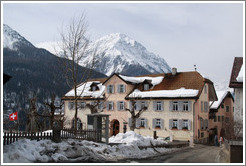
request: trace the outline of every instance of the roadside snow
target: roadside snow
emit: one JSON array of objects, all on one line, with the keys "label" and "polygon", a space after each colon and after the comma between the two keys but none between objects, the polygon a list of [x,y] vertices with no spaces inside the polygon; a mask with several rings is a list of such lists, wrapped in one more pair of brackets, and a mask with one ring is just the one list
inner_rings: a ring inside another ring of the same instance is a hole
[{"label": "roadside snow", "polygon": [[171,90],[164,90],[150,91],[144,92],[140,91],[137,89],[136,89],[128,96],[131,97],[142,97],[140,98],[149,97],[153,97],[151,98],[158,97],[172,97],[170,98],[175,97],[193,97],[197,96],[197,95],[199,91],[194,89],[190,89],[180,88],[181,89]]},{"label": "roadside snow", "polygon": [[65,140],[59,143],[55,143],[50,140],[41,140],[39,141],[26,139],[22,139],[9,145],[3,146],[3,163],[22,163],[45,162],[107,162],[120,160],[128,158],[143,158],[153,156],[161,153],[170,152],[178,149],[155,148],[158,152],[156,152],[153,148],[149,148],[141,150],[138,146],[141,145],[150,145],[150,142],[155,145],[158,144],[162,144],[166,143],[165,141],[155,140],[150,137],[144,137],[135,133],[130,131],[123,134],[121,133],[115,136],[110,138],[110,143],[122,143],[124,144],[115,145],[111,146],[106,144],[98,143],[93,142],[84,140],[82,141],[71,139]]}]

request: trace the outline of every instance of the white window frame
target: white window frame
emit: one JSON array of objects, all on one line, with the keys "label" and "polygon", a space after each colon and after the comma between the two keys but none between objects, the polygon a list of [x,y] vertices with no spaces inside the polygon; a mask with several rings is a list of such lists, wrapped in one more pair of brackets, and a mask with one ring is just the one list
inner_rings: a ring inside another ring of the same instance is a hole
[{"label": "white window frame", "polygon": [[175,111],[178,111],[178,103],[179,102],[175,101],[174,100],[172,108],[174,112]]},{"label": "white window frame", "polygon": [[108,85],[109,91],[108,89],[108,93],[112,94],[113,92],[114,94],[113,89],[113,85]]},{"label": "white window frame", "polygon": [[147,90],[149,90],[150,89],[150,85],[146,83],[144,85],[144,91]]},{"label": "white window frame", "polygon": [[183,104],[183,111],[189,111],[189,102],[188,101],[184,101]]},{"label": "white window frame", "polygon": [[155,124],[155,128],[161,128],[161,119],[156,119]]},{"label": "white window frame", "polygon": [[173,119],[172,124],[172,128],[174,128],[178,129],[178,120],[177,119]]},{"label": "white window frame", "polygon": [[120,110],[124,110],[124,103],[125,102],[121,101],[119,103],[119,108]]},{"label": "white window frame", "polygon": [[187,120],[183,120],[183,127],[181,128],[186,129],[188,129],[189,123],[188,125],[189,121]]},{"label": "white window frame", "polygon": [[112,101],[108,103],[108,110],[113,110],[114,109],[113,106],[113,102]]},{"label": "white window frame", "polygon": [[145,120],[146,119],[142,118],[140,120],[140,127],[145,127]]},{"label": "white window frame", "polygon": [[161,111],[162,109],[162,102],[161,101],[157,101],[156,104],[156,111]]}]

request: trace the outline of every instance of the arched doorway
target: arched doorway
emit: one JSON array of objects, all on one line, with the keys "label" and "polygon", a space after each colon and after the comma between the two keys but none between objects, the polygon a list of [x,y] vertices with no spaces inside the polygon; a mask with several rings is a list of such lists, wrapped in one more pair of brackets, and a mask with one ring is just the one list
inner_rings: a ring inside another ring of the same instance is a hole
[{"label": "arched doorway", "polygon": [[112,120],[110,124],[110,130],[111,128],[110,133],[110,134],[115,136],[116,135],[119,133],[120,125],[119,121],[115,119],[113,120]]}]

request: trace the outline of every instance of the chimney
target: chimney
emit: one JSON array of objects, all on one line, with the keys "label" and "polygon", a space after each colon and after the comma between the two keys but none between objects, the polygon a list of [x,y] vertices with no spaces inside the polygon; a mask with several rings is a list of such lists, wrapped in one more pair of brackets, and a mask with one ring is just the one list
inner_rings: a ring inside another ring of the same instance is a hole
[{"label": "chimney", "polygon": [[177,68],[173,67],[172,70],[172,75],[175,76],[177,72]]}]

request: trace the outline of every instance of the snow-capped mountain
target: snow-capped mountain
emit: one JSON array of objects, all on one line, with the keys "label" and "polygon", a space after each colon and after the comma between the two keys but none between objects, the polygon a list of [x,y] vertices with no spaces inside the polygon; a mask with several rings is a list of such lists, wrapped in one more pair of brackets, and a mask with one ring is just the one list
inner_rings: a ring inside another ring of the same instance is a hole
[{"label": "snow-capped mountain", "polygon": [[34,47],[33,45],[17,32],[8,26],[9,25],[3,24],[3,48],[8,48],[13,50],[17,50],[20,46],[24,46],[25,44],[25,46]]},{"label": "snow-capped mountain", "polygon": [[142,45],[136,41],[125,35],[118,33],[114,33],[116,34],[111,34],[103,37],[90,44],[88,50],[88,55],[81,63],[82,66],[84,66],[92,61],[92,56],[89,56],[92,51],[97,48],[96,62],[95,68],[96,70],[109,76],[113,73],[119,73],[127,75],[138,75],[156,73],[167,73],[171,71],[170,67],[164,59],[150,52]]}]

